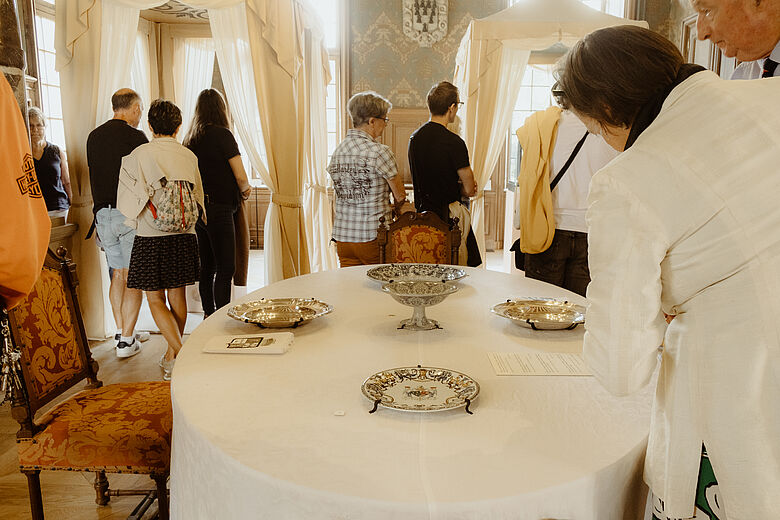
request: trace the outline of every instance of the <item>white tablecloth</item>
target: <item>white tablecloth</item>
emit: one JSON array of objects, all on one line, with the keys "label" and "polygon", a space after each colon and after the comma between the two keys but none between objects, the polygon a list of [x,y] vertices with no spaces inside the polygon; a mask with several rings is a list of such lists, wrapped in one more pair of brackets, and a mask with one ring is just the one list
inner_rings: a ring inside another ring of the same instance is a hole
[{"label": "white tablecloth", "polygon": [[[511,297],[557,296],[580,302],[582,298],[539,281],[471,268],[459,291],[426,311],[444,330],[418,331],[397,330],[399,320],[411,316],[412,309],[396,302],[365,275],[365,266],[296,277],[264,288],[245,297],[315,297],[334,306],[335,311],[295,330],[293,349],[282,355],[230,355],[201,353],[204,343],[214,335],[254,333],[259,328],[227,318],[225,309],[217,312],[194,331],[177,358],[172,387],[174,418],[171,500],[173,519],[443,519],[539,519],[618,520],[641,517],[646,493],[641,474],[653,385],[628,398],[613,398],[591,377],[495,376],[487,352],[580,352],[583,331],[531,331],[490,313],[491,306]],[[379,370],[419,364],[458,370],[476,379],[482,388],[469,416],[462,409],[433,413],[411,413],[382,408],[369,415],[372,404],[359,390],[364,379]]]}]

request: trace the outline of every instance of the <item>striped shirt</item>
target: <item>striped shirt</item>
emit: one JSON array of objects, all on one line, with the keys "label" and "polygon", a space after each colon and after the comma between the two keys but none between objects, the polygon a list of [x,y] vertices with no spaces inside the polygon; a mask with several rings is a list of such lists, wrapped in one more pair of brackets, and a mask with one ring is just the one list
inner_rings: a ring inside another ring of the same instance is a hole
[{"label": "striped shirt", "polygon": [[333,181],[336,196],[335,207],[335,215],[332,238],[340,242],[367,242],[375,240],[380,217],[384,216],[387,222],[391,221],[390,190],[388,181],[397,175],[397,165],[393,154],[389,147],[377,142],[362,130],[349,129],[345,138],[338,146],[334,152],[327,170]]}]

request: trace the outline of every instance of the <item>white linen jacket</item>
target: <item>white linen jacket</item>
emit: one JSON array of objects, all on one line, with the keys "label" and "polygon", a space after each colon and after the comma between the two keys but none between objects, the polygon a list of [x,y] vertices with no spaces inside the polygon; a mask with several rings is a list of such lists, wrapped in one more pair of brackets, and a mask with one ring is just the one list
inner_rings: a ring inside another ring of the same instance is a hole
[{"label": "white linen jacket", "polygon": [[[657,364],[659,344],[663,347],[645,466],[645,479],[655,494],[665,501],[665,512],[672,517],[692,517],[702,442],[706,447],[718,482],[722,515],[731,520],[776,519],[780,494],[780,202],[780,121],[775,112],[780,105],[780,78],[742,82],[723,81],[707,70],[693,75],[675,88],[667,98],[657,119],[643,132],[634,145],[593,176],[589,196],[589,261],[592,281],[589,287],[584,356],[596,377],[614,394],[625,395],[646,385]],[[677,316],[667,328],[662,312]]]},{"label": "white linen jacket", "polygon": [[[117,208],[127,219],[126,224],[133,228],[138,228],[138,220],[155,191],[161,187],[161,179],[165,178],[170,181],[184,180],[193,184],[193,195],[200,206],[204,208],[204,196],[197,158],[194,153],[185,147],[172,137],[156,137],[150,142],[138,147],[122,159],[117,195]],[[147,226],[142,235],[165,235],[170,233],[160,232]]]}]

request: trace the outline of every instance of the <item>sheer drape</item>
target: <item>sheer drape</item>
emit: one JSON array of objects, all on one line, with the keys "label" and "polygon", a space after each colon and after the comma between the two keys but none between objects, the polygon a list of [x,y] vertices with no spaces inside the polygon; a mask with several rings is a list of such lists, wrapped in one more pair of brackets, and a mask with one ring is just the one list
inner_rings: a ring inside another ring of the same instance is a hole
[{"label": "sheer drape", "polygon": [[175,102],[182,112],[182,125],[177,138],[181,141],[190,127],[198,94],[203,90],[211,87],[213,77],[215,53],[215,46],[212,38],[178,38],[174,40],[173,59],[173,73]]},{"label": "sheer drape", "polygon": [[[299,107],[296,95],[299,86],[302,57],[303,26],[301,8],[297,1],[254,0],[229,9],[209,9],[213,37],[217,43],[218,57],[223,77],[239,74],[251,74],[255,92],[255,103],[265,146],[267,174],[260,174],[271,192],[271,201],[264,224],[265,272],[267,283],[310,272],[301,195],[304,179],[300,161],[303,143],[303,128],[300,119],[303,107]],[[224,61],[220,46],[230,49],[239,59]],[[226,93],[232,106],[236,103],[226,85]],[[254,108],[249,115],[254,118]],[[251,92],[245,89],[245,97]]]},{"label": "sheer drape", "polygon": [[476,236],[482,259],[486,258],[485,239],[485,215],[484,190],[498,162],[510,124],[512,113],[519,91],[521,80],[530,55],[530,50],[513,46],[511,42],[503,42],[496,40],[478,40],[472,42],[465,53],[460,53],[456,61],[455,82],[464,103],[465,120],[461,132],[471,155],[471,162],[478,188],[478,192],[471,206],[472,228]]},{"label": "sheer drape", "polygon": [[304,53],[303,88],[299,88],[299,106],[304,108],[299,118],[304,129],[303,166],[305,180],[303,202],[308,250],[313,272],[337,268],[338,262],[335,248],[331,247],[332,219],[331,205],[327,193],[327,146],[326,91],[330,76],[328,56],[323,47],[323,33],[313,12],[306,10]]},{"label": "sheer drape", "polygon": [[150,73],[151,69],[150,56],[149,33],[139,30],[137,34],[130,74],[130,87],[138,93],[141,98],[144,108],[139,126],[139,129],[145,132],[148,138],[151,138],[151,133],[148,127],[147,120],[148,108],[152,99],[151,94],[151,82]]}]

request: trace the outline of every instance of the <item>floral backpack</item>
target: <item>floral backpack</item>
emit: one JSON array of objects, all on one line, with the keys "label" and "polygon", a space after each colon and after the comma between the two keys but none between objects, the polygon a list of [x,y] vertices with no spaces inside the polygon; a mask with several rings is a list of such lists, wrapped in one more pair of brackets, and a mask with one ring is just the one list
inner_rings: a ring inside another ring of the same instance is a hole
[{"label": "floral backpack", "polygon": [[192,191],[191,183],[181,180],[169,181],[162,179],[162,186],[155,191],[153,197],[147,204],[152,214],[154,221],[154,226],[161,231],[172,233],[182,233],[191,230],[199,216],[198,206]]}]

